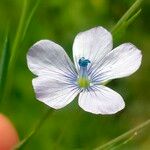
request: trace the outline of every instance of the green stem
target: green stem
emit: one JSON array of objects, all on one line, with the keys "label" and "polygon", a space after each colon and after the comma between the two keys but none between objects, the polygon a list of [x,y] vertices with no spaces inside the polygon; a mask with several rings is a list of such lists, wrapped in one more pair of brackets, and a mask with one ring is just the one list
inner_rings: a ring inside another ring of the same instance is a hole
[{"label": "green stem", "polygon": [[136,137],[134,136],[137,136],[137,132],[134,132],[133,135],[132,134],[129,138],[118,145],[114,147],[114,146],[110,149],[113,150],[117,149],[122,146],[126,144],[132,140],[132,139]]},{"label": "green stem", "polygon": [[129,24],[130,24],[138,17],[142,10],[143,9],[140,9],[129,19],[128,20],[125,24],[127,25],[125,26],[129,26]]},{"label": "green stem", "polygon": [[1,60],[0,65],[0,101],[2,98],[3,94],[4,86],[6,79],[7,72],[9,60],[9,43],[7,35],[6,36],[4,43],[4,48],[3,48]]},{"label": "green stem", "polygon": [[35,127],[23,140],[18,143],[20,144],[16,145],[17,146],[13,149],[18,150],[24,147],[31,138],[37,133],[44,123],[52,113],[54,111],[51,109],[49,109],[42,117],[39,121]]},{"label": "green stem", "polygon": [[24,0],[23,9],[19,25],[18,29],[14,42],[12,49],[12,52],[10,60],[10,67],[12,67],[15,63],[16,57],[17,49],[19,46],[20,42],[22,39],[22,35],[24,28],[24,24],[27,12],[27,0]]},{"label": "green stem", "polygon": [[124,22],[126,22],[137,9],[138,9],[142,2],[142,0],[136,0],[135,2],[129,9],[122,17],[115,26],[114,26],[112,30],[112,34],[113,34],[117,31],[115,30],[119,30],[117,29],[121,27],[119,26],[123,26],[121,25],[124,24]]},{"label": "green stem", "polygon": [[29,16],[26,24],[24,30],[22,37],[23,40],[25,36],[28,28],[33,16],[34,15],[37,8],[38,7],[41,0],[37,0]]},{"label": "green stem", "polygon": [[37,0],[26,22],[26,18],[28,7],[27,7],[28,5],[27,0],[24,0],[23,7],[23,9],[17,32],[14,42],[14,44],[12,48],[12,52],[9,64],[7,79],[7,81],[4,89],[4,93],[2,99],[7,99],[7,96],[9,96],[10,91],[12,87],[12,80],[14,73],[13,73],[16,62],[17,57],[19,52],[19,48],[21,44],[21,43],[23,40],[27,31],[28,27],[35,12],[40,2],[40,0]]},{"label": "green stem", "polygon": [[9,94],[11,87],[13,75],[13,71],[15,66],[17,54],[18,54],[18,48],[20,44],[20,42],[22,39],[22,35],[24,27],[24,24],[27,12],[27,0],[24,0],[22,14],[21,13],[21,18],[19,24],[17,32],[13,43],[14,43],[12,47],[11,55],[8,68],[8,72],[6,78],[7,76],[7,81],[5,87],[4,86],[4,91],[3,98],[1,99],[5,99]]},{"label": "green stem", "polygon": [[93,150],[101,150],[105,149],[118,142],[126,138],[132,134],[139,131],[141,129],[149,125],[150,123],[150,119],[148,119],[148,120],[144,122],[136,127],[132,129],[127,132],[126,132],[123,134],[114,139],[113,139],[107,143],[103,145],[98,147],[95,149]]}]

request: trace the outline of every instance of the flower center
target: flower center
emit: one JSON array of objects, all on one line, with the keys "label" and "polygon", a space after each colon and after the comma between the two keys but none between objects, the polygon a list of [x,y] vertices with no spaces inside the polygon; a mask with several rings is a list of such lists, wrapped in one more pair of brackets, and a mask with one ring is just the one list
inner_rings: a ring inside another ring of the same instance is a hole
[{"label": "flower center", "polygon": [[86,59],[83,57],[80,59],[79,60],[79,64],[80,68],[79,73],[79,77],[77,81],[80,87],[83,88],[87,88],[90,84],[90,82],[88,78],[87,67],[90,62],[90,60]]}]

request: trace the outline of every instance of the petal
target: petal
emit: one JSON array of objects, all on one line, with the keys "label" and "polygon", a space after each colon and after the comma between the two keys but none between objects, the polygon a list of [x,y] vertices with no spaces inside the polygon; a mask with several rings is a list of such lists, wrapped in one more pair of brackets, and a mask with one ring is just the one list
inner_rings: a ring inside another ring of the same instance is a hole
[{"label": "petal", "polygon": [[66,106],[68,104],[78,95],[79,91],[78,87],[73,84],[66,83],[63,81],[51,79],[50,77],[46,76],[42,76],[35,78],[32,82],[34,89],[34,90],[36,94],[36,98],[40,101],[53,108],[58,109],[59,109]]},{"label": "petal", "polygon": [[124,77],[128,76],[135,72],[140,66],[141,64],[142,56],[141,51],[136,48],[133,44],[129,43],[126,43],[119,46],[113,50],[108,54],[107,54],[101,62],[101,63],[96,66],[92,71],[91,76],[90,76],[93,81],[94,82],[98,82],[98,83],[107,81],[112,79]]},{"label": "petal", "polygon": [[67,74],[72,76],[76,75],[76,72],[74,67],[70,59],[62,47],[55,43],[51,41],[47,40],[42,40],[36,43],[32,46],[27,54],[27,61],[29,69],[36,75],[52,74],[57,75],[63,75],[63,76]]},{"label": "petal", "polygon": [[111,33],[107,31],[107,30],[102,27],[97,27],[93,28],[84,32],[79,33],[75,38],[73,45],[73,54],[74,60],[77,70],[79,69],[78,62],[80,58],[85,57],[85,59],[89,59],[91,61],[91,65],[93,65],[98,62],[111,50],[112,50],[112,38]]},{"label": "petal", "polygon": [[86,111],[89,112],[96,114],[112,114],[116,113],[121,110],[125,107],[125,104],[122,97],[116,92],[112,90],[111,89],[101,85],[95,85],[88,90],[83,91],[79,96],[79,102],[78,102],[80,107]]}]

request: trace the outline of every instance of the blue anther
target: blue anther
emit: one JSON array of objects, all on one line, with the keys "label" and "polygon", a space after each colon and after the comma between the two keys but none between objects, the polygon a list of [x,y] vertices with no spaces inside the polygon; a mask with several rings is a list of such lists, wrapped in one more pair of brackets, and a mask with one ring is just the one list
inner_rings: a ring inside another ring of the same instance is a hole
[{"label": "blue anther", "polygon": [[90,60],[86,59],[83,57],[80,59],[79,58],[79,63],[80,67],[87,67],[88,63],[91,63]]}]

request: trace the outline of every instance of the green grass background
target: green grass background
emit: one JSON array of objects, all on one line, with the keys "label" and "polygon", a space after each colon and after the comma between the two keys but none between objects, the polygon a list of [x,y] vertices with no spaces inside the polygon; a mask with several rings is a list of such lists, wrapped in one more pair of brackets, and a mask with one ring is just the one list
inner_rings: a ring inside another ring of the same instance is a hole
[{"label": "green grass background", "polygon": [[[125,100],[126,104],[126,108],[118,114],[108,116],[94,115],[83,111],[77,104],[77,99],[66,107],[60,110],[55,111],[52,116],[48,119],[39,131],[29,142],[23,149],[28,150],[47,150],[56,149],[60,150],[85,149],[89,150],[94,148],[125,132],[144,121],[150,117],[150,23],[149,19],[150,11],[150,1],[144,0],[142,7],[143,9],[141,15],[122,33],[117,36],[114,41],[114,47],[125,42],[131,42],[142,50],[143,58],[142,65],[136,73],[129,77],[112,81],[108,86],[119,92]],[[1,112],[7,115],[12,121],[16,127],[21,140],[31,130],[48,108],[47,106],[36,100],[32,86],[31,81],[33,77],[32,73],[28,70],[26,62],[26,54],[30,46],[37,41],[43,39],[49,39],[61,45],[72,59],[72,44],[75,37],[78,32],[100,25],[110,30],[113,27],[134,1],[132,0],[42,0],[32,20],[26,35],[19,49],[19,55],[18,55],[13,78],[13,84],[11,92],[8,96],[8,98],[1,102]],[[10,24],[10,43],[12,46],[20,17],[23,1],[19,0],[0,0],[0,56],[1,54],[7,24]],[[150,150],[150,127],[142,130],[132,141],[117,149],[126,150]],[[30,14],[31,9],[35,4],[35,0],[31,0],[28,12]]]}]

